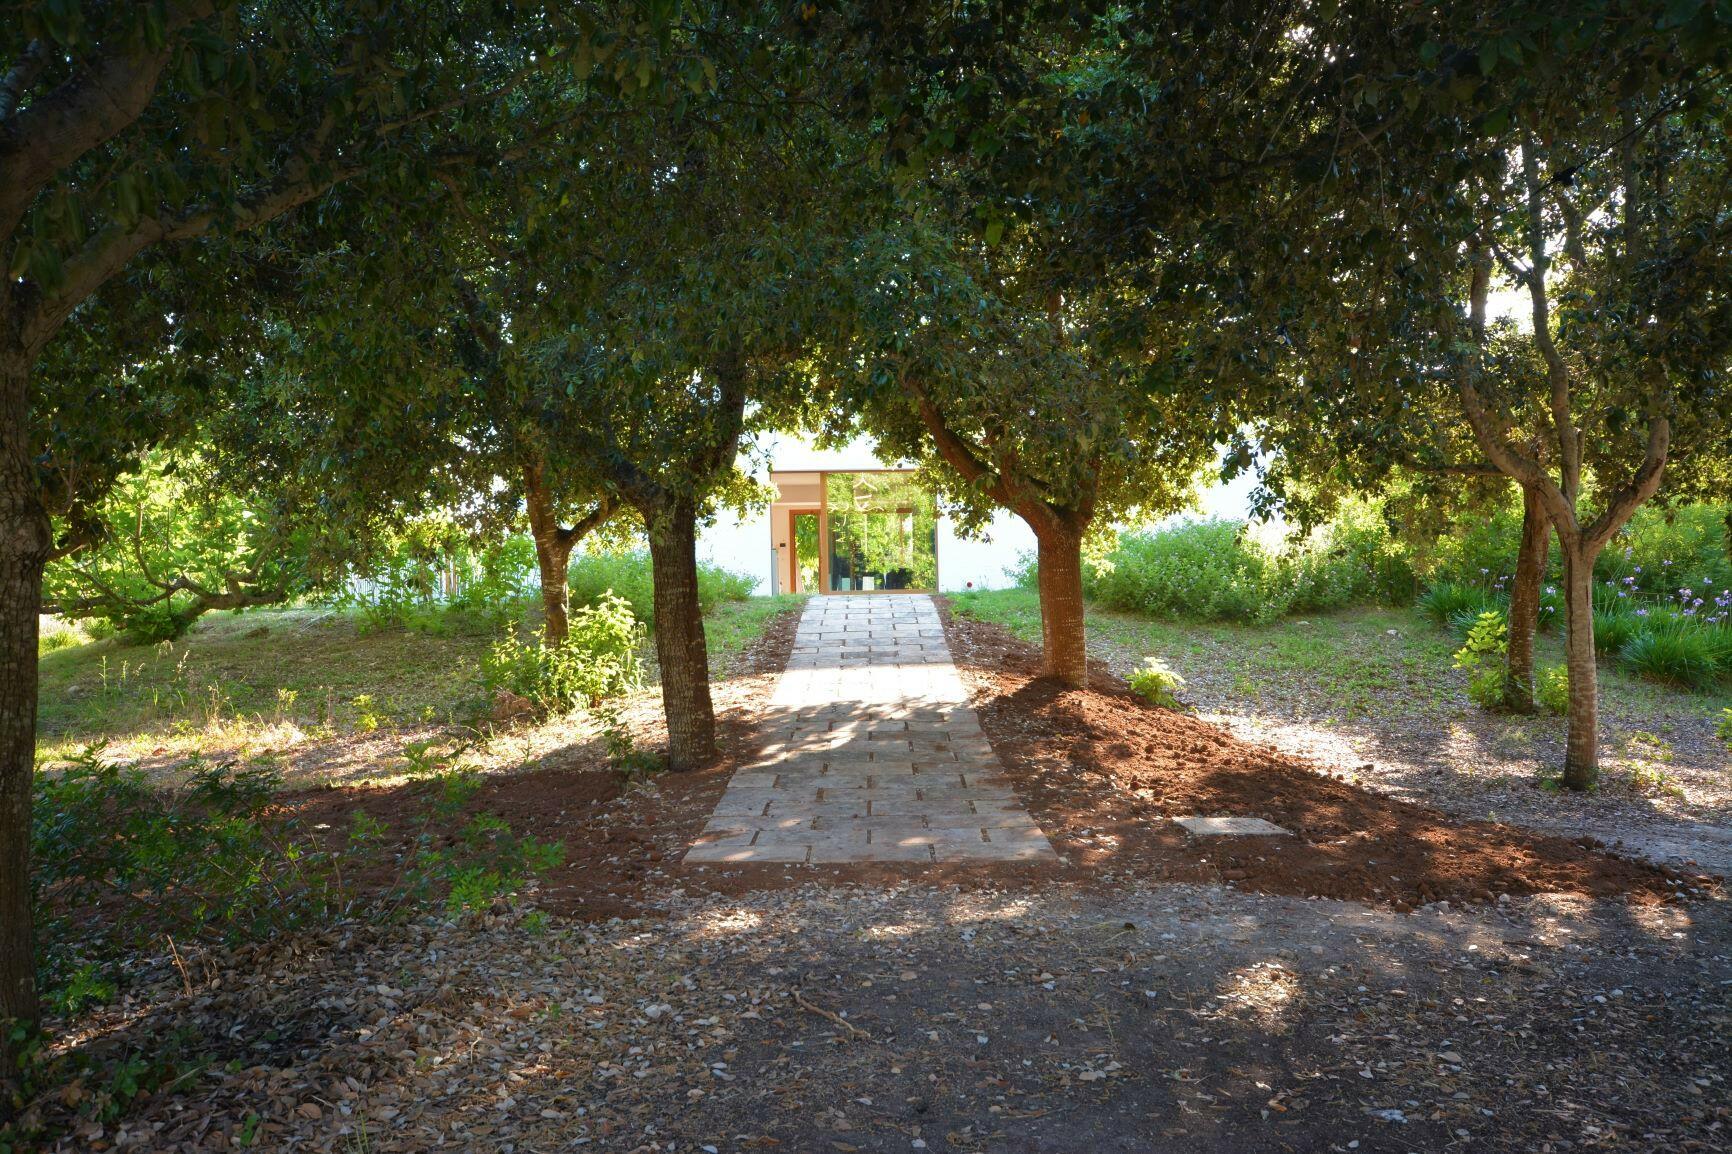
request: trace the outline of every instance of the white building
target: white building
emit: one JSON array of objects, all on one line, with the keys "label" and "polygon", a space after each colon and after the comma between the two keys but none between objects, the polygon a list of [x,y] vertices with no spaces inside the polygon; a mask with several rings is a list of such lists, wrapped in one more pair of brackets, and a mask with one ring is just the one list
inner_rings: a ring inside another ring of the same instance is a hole
[{"label": "white building", "polygon": [[770,507],[743,518],[725,512],[699,536],[699,559],[757,577],[757,592],[923,592],[1005,587],[1013,582],[1007,571],[1035,549],[1034,535],[1016,515],[999,510],[983,535],[970,540],[958,537],[953,522],[934,507],[931,494],[913,483],[907,463],[880,461],[867,441],[859,440],[840,450],[819,450],[800,438],[781,434],[761,438],[750,457],[770,464],[766,479],[778,492]]}]

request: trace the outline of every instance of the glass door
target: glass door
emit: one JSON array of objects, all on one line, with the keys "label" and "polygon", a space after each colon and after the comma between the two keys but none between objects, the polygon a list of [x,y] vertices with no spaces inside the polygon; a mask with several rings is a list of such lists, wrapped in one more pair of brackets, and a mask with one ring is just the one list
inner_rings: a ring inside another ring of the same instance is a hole
[{"label": "glass door", "polygon": [[794,592],[817,592],[822,590],[821,571],[820,514],[818,510],[792,512],[794,551],[793,566]]},{"label": "glass door", "polygon": [[936,510],[934,498],[904,473],[827,473],[825,483],[828,536],[828,591],[833,592],[930,592],[936,588]]}]

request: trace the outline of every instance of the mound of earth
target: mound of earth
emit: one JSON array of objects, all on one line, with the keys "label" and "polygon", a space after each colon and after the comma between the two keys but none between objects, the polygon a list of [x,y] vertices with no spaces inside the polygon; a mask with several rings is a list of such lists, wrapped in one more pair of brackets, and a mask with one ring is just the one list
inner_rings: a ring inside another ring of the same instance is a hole
[{"label": "mound of earth", "polygon": [[[1437,901],[1474,902],[1545,892],[1602,897],[1622,894],[1642,903],[1665,900],[1714,883],[1706,876],[1681,877],[1650,864],[1613,855],[1595,842],[1533,833],[1488,821],[1470,821],[1358,787],[1341,774],[1262,745],[1248,743],[1185,713],[1151,706],[1110,675],[1096,672],[1087,688],[1071,689],[1040,677],[1040,652],[997,626],[947,614],[945,627],[958,664],[974,692],[984,730],[1029,809],[1066,859],[1103,878],[1126,874],[1185,881],[1223,881],[1245,890],[1385,903],[1402,910]],[[1259,817],[1290,831],[1292,836],[1194,837],[1171,819],[1190,815]]]}]

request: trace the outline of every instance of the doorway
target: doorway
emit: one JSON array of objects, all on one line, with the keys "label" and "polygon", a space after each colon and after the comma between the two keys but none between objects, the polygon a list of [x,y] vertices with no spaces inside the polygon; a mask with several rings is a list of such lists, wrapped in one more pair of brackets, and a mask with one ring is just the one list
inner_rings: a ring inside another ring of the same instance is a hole
[{"label": "doorway", "polygon": [[826,592],[930,592],[936,588],[936,509],[934,499],[904,471],[825,473],[826,523],[828,542]]},{"label": "doorway", "polygon": [[792,562],[792,591],[798,593],[821,592],[823,588],[820,510],[791,510],[792,530],[791,534],[794,550]]}]

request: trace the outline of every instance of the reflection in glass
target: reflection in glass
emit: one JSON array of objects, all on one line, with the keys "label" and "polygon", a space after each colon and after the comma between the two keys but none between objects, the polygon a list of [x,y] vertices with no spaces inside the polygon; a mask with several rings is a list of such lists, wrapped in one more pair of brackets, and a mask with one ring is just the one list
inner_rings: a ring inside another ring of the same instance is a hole
[{"label": "reflection in glass", "polygon": [[834,473],[825,475],[829,538],[829,587],[832,592],[931,591],[936,587],[936,510],[934,498],[905,473]]}]

